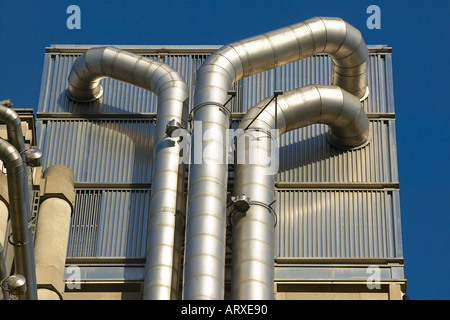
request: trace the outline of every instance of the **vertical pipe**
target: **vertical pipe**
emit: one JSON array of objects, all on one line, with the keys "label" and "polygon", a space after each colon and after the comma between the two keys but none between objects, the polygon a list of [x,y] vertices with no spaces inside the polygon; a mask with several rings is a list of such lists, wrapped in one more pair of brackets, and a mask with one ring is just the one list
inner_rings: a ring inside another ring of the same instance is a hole
[{"label": "vertical pipe", "polygon": [[32,231],[29,226],[30,210],[28,183],[21,155],[11,144],[4,140],[0,140],[0,158],[3,162],[7,171],[8,191],[10,207],[10,217],[12,229],[12,238],[10,239],[14,246],[14,256],[16,273],[23,275],[26,279],[27,289],[24,294],[20,295],[18,299],[36,300],[37,296],[33,238]]},{"label": "vertical pipe", "polygon": [[166,128],[170,121],[174,120],[183,126],[187,125],[187,114],[189,91],[187,86],[181,75],[166,64],[137,55],[112,47],[101,47],[90,49],[75,61],[68,79],[69,83],[68,96],[75,101],[91,101],[101,97],[103,90],[99,83],[102,78],[107,77],[126,82],[151,91],[158,96],[156,128],[153,159],[150,214],[148,230],[144,287],[144,299],[159,299],[163,300],[174,299],[178,294],[176,281],[173,275],[175,270],[180,271],[176,265],[180,259],[181,252],[176,252],[180,229],[177,225],[177,197],[181,185],[177,181],[182,179],[184,184],[184,168],[182,178],[179,174],[180,144],[166,134]]},{"label": "vertical pipe", "polygon": [[341,19],[315,17],[299,23],[226,45],[209,56],[197,72],[195,88],[193,117],[194,123],[192,154],[200,153],[201,159],[190,166],[186,238],[184,289],[183,299],[224,299],[225,242],[226,214],[227,171],[225,134],[229,126],[229,112],[224,106],[228,91],[236,81],[254,74],[261,72],[320,53],[329,53],[333,60],[332,84],[342,87],[356,96],[363,97],[366,92],[366,64],[368,57],[368,51],[360,32]]},{"label": "vertical pipe", "polygon": [[[341,148],[358,148],[365,145],[369,138],[369,122],[358,98],[336,86],[316,86],[312,85],[287,92],[280,97],[280,102],[277,109],[275,103],[267,99],[250,109],[242,120],[238,128],[246,131],[237,138],[236,150],[239,160],[235,167],[235,195],[246,194],[251,200],[249,210],[244,213],[235,213],[232,232],[233,244],[232,295],[234,299],[273,299],[274,225],[275,221],[269,206],[275,199],[274,175],[278,168],[273,163],[276,159],[274,139],[285,132],[318,123],[327,124],[330,128],[328,139],[330,143]],[[280,130],[271,130],[276,127]]]},{"label": "vertical pipe", "polygon": [[[3,244],[0,243],[0,282],[8,277],[8,273],[6,269],[6,266],[4,252],[4,248]],[[6,283],[3,283],[2,288],[3,300],[9,300],[10,298],[8,290],[7,285]]]}]

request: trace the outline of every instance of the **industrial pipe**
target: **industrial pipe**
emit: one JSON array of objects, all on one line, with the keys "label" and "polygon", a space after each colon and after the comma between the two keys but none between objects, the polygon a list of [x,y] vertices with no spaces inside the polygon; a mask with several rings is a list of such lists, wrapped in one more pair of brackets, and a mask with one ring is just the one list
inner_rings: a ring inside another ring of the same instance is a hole
[{"label": "industrial pipe", "polygon": [[35,269],[33,237],[31,228],[29,227],[30,209],[28,185],[27,174],[21,156],[15,147],[5,140],[0,139],[0,159],[6,167],[11,225],[12,227],[12,236],[10,240],[14,247],[14,254],[16,273],[23,275],[26,279],[27,290],[23,295],[19,296],[20,299],[37,300],[36,278]]},{"label": "industrial pipe", "polygon": [[0,121],[5,122],[7,126],[8,141],[16,148],[19,153],[21,153],[25,150],[25,146],[24,139],[21,126],[21,120],[18,114],[12,108],[13,105],[9,99],[0,102]]},{"label": "industrial pipe", "polygon": [[327,140],[335,146],[346,149],[361,147],[369,142],[369,122],[358,98],[337,86],[309,86],[290,91],[278,97],[277,108],[274,100],[265,99],[249,110],[240,123],[238,130],[242,130],[238,136],[235,148],[236,155],[234,193],[236,197],[243,194],[249,198],[250,209],[244,212],[234,211],[232,234],[233,244],[232,255],[232,299],[273,299],[274,227],[274,210],[269,206],[275,202],[274,174],[276,138],[286,132],[314,124],[327,124],[330,128]]},{"label": "industrial pipe", "polygon": [[194,101],[191,155],[201,153],[201,159],[191,163],[189,174],[188,210],[187,214],[184,283],[183,299],[224,299],[225,243],[227,190],[227,180],[228,176],[227,157],[228,152],[225,134],[225,130],[229,128],[230,112],[224,104],[228,98],[228,93],[234,83],[242,78],[320,53],[329,53],[333,61],[333,70],[331,83],[341,87],[359,98],[363,98],[367,91],[366,82],[366,65],[368,57],[368,50],[359,31],[341,19],[316,17],[305,21],[224,46],[209,56],[197,72]]},{"label": "industrial pipe", "polygon": [[169,124],[172,130],[174,126],[187,127],[187,118],[189,90],[181,75],[166,64],[137,55],[112,47],[91,48],[75,61],[68,79],[69,83],[68,93],[70,98],[76,101],[86,102],[98,99],[102,94],[103,90],[99,83],[101,79],[107,77],[135,85],[155,93],[158,97],[156,132],[153,160],[152,187],[148,233],[144,289],[144,299],[161,299],[166,300],[175,298],[178,294],[178,280],[173,278],[174,269],[179,270],[174,264],[180,261],[179,252],[174,252],[175,239],[180,239],[174,232],[181,232],[182,228],[176,225],[178,185],[185,186],[176,182],[180,179],[184,180],[184,166],[182,166],[182,174],[179,174],[179,161],[180,145],[174,141],[166,131]]}]

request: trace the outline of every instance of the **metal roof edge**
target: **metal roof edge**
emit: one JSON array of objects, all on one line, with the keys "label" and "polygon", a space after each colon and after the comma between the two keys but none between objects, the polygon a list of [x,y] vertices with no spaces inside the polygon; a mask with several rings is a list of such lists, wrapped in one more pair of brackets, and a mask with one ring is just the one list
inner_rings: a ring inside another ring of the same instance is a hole
[{"label": "metal roof edge", "polygon": [[[83,53],[89,49],[95,47],[112,46],[135,53],[148,54],[160,54],[164,55],[169,54],[191,54],[195,53],[202,54],[208,54],[214,52],[223,46],[221,45],[126,45],[104,44],[90,44],[92,45],[84,44],[85,45],[79,44],[53,44],[45,48],[45,53]],[[367,45],[370,53],[392,53],[392,48],[384,44],[380,44],[378,45]]]}]

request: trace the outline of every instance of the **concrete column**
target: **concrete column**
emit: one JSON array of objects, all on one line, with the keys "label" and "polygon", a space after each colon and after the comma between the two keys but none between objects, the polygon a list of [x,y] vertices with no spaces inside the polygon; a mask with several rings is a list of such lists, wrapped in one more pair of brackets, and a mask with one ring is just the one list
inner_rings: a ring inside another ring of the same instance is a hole
[{"label": "concrete column", "polygon": [[5,175],[1,172],[0,173],[0,243],[3,247],[4,248],[5,247],[6,235],[6,230],[8,221],[9,211],[7,204],[8,204],[8,196],[7,179]]},{"label": "concrete column", "polygon": [[64,272],[70,225],[71,216],[75,197],[74,182],[74,174],[69,168],[59,165],[55,165],[46,169],[41,183],[40,202],[39,210],[36,228],[35,250],[36,272],[38,292],[38,300],[61,300],[64,292]]},{"label": "concrete column", "polygon": [[389,286],[389,300],[402,300],[402,295],[401,288],[400,284],[394,283],[390,283]]}]

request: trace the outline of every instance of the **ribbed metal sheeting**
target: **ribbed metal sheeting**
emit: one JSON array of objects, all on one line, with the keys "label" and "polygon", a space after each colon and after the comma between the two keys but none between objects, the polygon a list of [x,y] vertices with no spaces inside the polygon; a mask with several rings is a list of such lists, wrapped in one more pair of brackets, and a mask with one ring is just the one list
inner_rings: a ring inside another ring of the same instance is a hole
[{"label": "ribbed metal sheeting", "polygon": [[39,147],[44,151],[43,169],[53,164],[62,164],[72,169],[75,175],[75,182],[80,183],[150,183],[151,177],[155,120],[54,120],[38,124]]},{"label": "ribbed metal sheeting", "polygon": [[[247,77],[240,81],[239,85],[239,89],[242,94],[241,101],[241,108],[231,111],[236,112],[245,112],[265,98],[272,96],[274,90],[281,90],[286,91],[313,84],[322,85],[329,85],[331,77],[332,61],[328,55],[317,55],[304,59],[267,71]],[[370,93],[369,98],[364,101],[363,105],[366,113],[394,113],[394,108],[392,92],[392,56],[384,54],[370,54],[368,62],[368,85]]]},{"label": "ribbed metal sheeting", "polygon": [[[276,256],[297,257],[398,257],[402,256],[399,201],[392,72],[392,60],[389,48],[369,47],[368,76],[369,98],[362,103],[370,119],[371,143],[362,149],[344,152],[330,146],[326,140],[326,126],[316,125],[287,133],[280,138],[280,170],[276,177],[276,182],[287,185],[277,191],[277,201],[274,205],[278,215],[276,246]],[[44,169],[53,164],[63,164],[72,169],[76,175],[77,196],[68,252],[69,257],[92,257],[99,256],[122,257],[145,257],[144,229],[146,232],[151,176],[151,157],[153,150],[154,119],[148,119],[156,114],[156,96],[149,92],[108,78],[101,80],[105,95],[99,101],[83,104],[75,103],[66,98],[67,78],[74,60],[80,53],[66,53],[48,52],[45,58],[37,121],[37,128],[39,147],[44,150]],[[230,105],[234,117],[238,118],[251,107],[272,94],[274,89],[287,90],[311,84],[329,84],[332,60],[326,55],[318,55],[246,78],[236,83],[237,96]],[[193,95],[195,72],[208,55],[190,52],[187,48],[183,54],[164,53],[164,61],[184,77]],[[162,55],[143,53],[149,58],[162,61]],[[351,184],[343,190],[335,186],[340,183]],[[84,184],[97,184],[94,190]],[[233,120],[233,127],[239,122]]]},{"label": "ribbed metal sheeting", "polygon": [[296,190],[282,189],[277,191],[277,205],[278,219],[276,229],[276,256],[285,257],[320,258],[387,258],[402,257],[402,253],[398,191],[388,190]]},{"label": "ribbed metal sheeting", "polygon": [[279,153],[280,159],[280,167],[276,178],[276,182],[322,183],[330,182],[334,183],[347,182],[381,183],[398,182],[397,157],[396,153],[395,122],[384,120],[371,120],[370,126],[371,141],[369,145],[360,149],[348,151],[343,151],[332,146],[327,142],[326,133],[330,130],[324,125],[313,125],[297,130],[289,132],[281,136]]},{"label": "ribbed metal sheeting", "polygon": [[[39,105],[39,112],[44,113],[57,113],[88,114],[101,113],[126,114],[149,114],[156,113],[157,101],[157,96],[147,90],[109,78],[104,78],[100,82],[104,90],[104,93],[101,100],[81,104],[73,101],[68,98],[65,91],[68,86],[67,79],[74,61],[82,54],[73,54],[49,55],[47,54],[45,58]],[[192,93],[195,76],[195,71],[201,64],[205,57],[204,55],[168,55],[163,61],[183,76]],[[162,61],[158,55],[142,55],[153,60]]]},{"label": "ribbed metal sheeting", "polygon": [[[156,113],[156,97],[152,93],[140,88],[107,78],[100,80],[104,90],[104,95],[100,101],[96,101],[85,104],[79,104],[72,101],[66,96],[67,80],[72,64],[79,54],[70,54],[56,55],[52,54],[45,57],[43,77],[39,105],[39,112],[52,113],[73,113],[77,114],[90,113],[106,113],[137,114]],[[285,91],[312,84],[330,85],[332,61],[327,55],[317,55],[245,78],[236,83],[237,97],[231,103],[231,111],[241,113],[245,112],[250,108],[265,98],[272,95],[274,90],[281,90]],[[368,85],[370,92],[370,97],[363,103],[366,113],[394,113],[394,107],[392,99],[392,57],[387,54],[370,54],[368,64]],[[166,55],[164,61],[182,75],[191,89],[191,97],[192,97],[195,79],[195,72],[207,56],[197,54],[185,55]],[[160,60],[159,56],[153,55],[143,55],[155,60]]]},{"label": "ribbed metal sheeting", "polygon": [[67,257],[102,257],[125,258],[141,258],[145,256],[145,250],[147,223],[150,200],[150,190],[112,190],[78,189],[76,195],[75,206],[69,238]]}]

